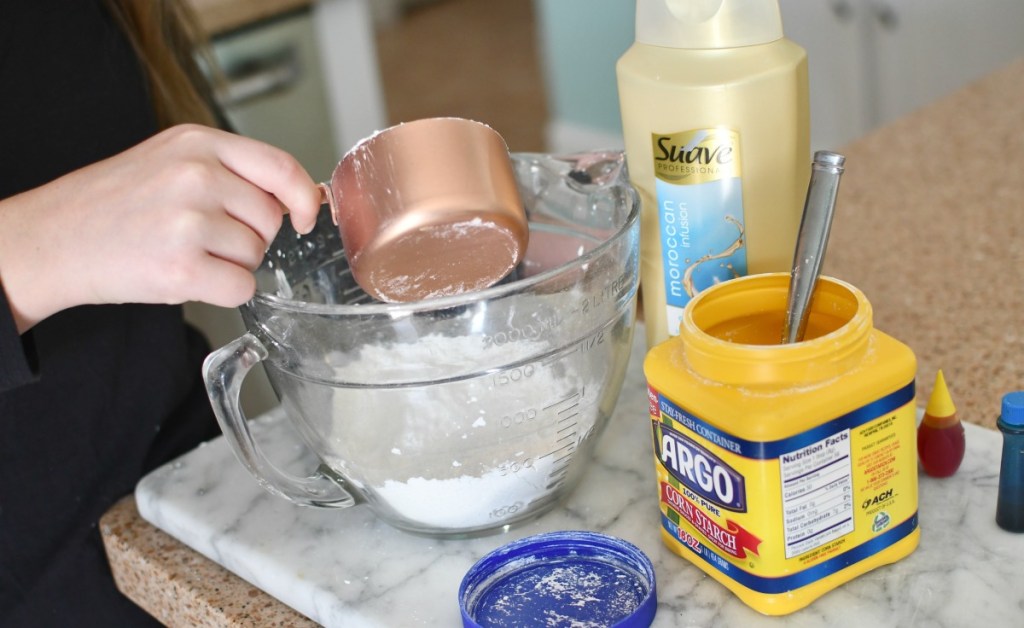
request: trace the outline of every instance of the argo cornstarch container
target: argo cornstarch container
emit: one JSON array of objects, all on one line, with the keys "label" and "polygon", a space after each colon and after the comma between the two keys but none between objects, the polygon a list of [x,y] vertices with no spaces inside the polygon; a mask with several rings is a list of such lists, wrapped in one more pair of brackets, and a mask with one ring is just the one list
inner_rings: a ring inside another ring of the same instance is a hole
[{"label": "argo cornstarch container", "polygon": [[861,291],[841,281],[823,276],[818,283],[804,340],[790,345],[781,342],[789,278],[787,272],[735,278],[705,290],[686,306],[679,336],[653,347],[645,361],[663,541],[676,553],[695,564],[753,608],[768,615],[787,614],[804,607],[823,594],[867,571],[903,558],[914,550],[919,542],[915,396],[916,359],[908,347],[873,327],[871,305]]}]

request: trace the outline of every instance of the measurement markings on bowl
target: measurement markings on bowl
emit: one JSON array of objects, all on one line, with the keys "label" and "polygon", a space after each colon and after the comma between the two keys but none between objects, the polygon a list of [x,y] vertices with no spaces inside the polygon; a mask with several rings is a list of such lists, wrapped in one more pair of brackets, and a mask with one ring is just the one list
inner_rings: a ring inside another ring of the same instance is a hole
[{"label": "measurement markings on bowl", "polygon": [[605,331],[601,330],[583,338],[574,344],[565,352],[546,359],[541,364],[546,367],[553,365],[578,352],[583,353],[594,350],[605,343]]},{"label": "measurement markings on bowl", "polygon": [[552,457],[554,465],[548,476],[548,484],[545,488],[550,491],[560,485],[564,480],[574,453],[578,444],[578,428],[580,402],[584,396],[585,388],[580,390],[544,408],[544,412],[553,410],[557,417],[555,449],[539,458]]},{"label": "measurement markings on bowl", "polygon": [[595,294],[583,296],[578,302],[577,306],[570,310],[570,314],[586,314],[602,305],[612,299],[617,299],[629,292],[633,283],[632,276],[629,272],[625,272],[600,289],[600,291]]},{"label": "measurement markings on bowl", "polygon": [[[371,303],[375,300],[359,286],[351,276],[351,269],[347,268],[341,274],[345,276],[353,283],[347,287],[342,289],[340,303],[351,305]],[[329,294],[329,292],[324,292],[324,294]]]},{"label": "measurement markings on bowl", "polygon": [[546,316],[541,316],[535,313],[533,322],[517,326],[511,326],[507,329],[490,334],[484,337],[484,349],[494,346],[499,347],[507,344],[526,340],[533,341],[547,337],[563,324],[563,320],[559,312],[553,312]]},{"label": "measurement markings on bowl", "polygon": [[[566,318],[559,310],[542,314],[535,311],[530,322],[510,326],[506,329],[484,336],[484,348],[497,347],[524,340],[539,340],[549,337],[566,322]],[[590,314],[611,300],[616,300],[627,294],[632,286],[632,276],[628,273],[623,273],[595,294],[582,296],[567,312],[569,317]],[[594,341],[582,349],[594,348]],[[603,342],[603,335],[596,342]],[[592,340],[592,336],[580,342]],[[557,360],[565,356],[558,356]]]}]

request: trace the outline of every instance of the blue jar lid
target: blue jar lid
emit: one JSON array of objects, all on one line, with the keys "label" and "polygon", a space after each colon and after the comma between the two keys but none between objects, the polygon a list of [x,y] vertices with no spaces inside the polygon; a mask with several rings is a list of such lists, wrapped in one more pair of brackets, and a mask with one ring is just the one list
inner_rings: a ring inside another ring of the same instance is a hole
[{"label": "blue jar lid", "polygon": [[1024,426],[1024,391],[1018,391],[1005,394],[1002,399],[1001,413],[1000,420],[1005,424],[1012,427],[1020,427]]},{"label": "blue jar lid", "polygon": [[657,606],[654,568],[649,558],[637,547],[619,538],[587,531],[560,531],[527,537],[501,547],[480,559],[466,574],[459,589],[459,598],[464,627],[483,628],[538,626],[583,626],[627,628],[642,628],[650,625],[654,618]]}]

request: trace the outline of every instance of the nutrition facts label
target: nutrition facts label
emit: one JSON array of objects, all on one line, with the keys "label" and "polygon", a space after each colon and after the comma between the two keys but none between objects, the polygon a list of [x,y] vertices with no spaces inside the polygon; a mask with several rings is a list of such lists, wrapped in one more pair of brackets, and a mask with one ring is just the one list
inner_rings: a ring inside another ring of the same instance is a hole
[{"label": "nutrition facts label", "polygon": [[845,430],[800,449],[780,456],[780,464],[783,504],[786,557],[791,558],[820,546],[853,531],[853,493],[849,430]]}]

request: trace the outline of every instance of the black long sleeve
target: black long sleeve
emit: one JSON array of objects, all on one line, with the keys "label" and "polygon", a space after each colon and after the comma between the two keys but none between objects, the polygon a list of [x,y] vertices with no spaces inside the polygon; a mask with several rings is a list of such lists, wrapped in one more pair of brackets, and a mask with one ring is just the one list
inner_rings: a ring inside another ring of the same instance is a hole
[{"label": "black long sleeve", "polygon": [[7,391],[32,382],[35,378],[35,353],[30,334],[23,336],[19,335],[9,307],[0,276],[0,395]]},{"label": "black long sleeve", "polygon": [[[207,349],[202,339],[184,325],[179,307],[144,305],[85,306],[63,311],[37,324],[26,336],[17,335],[6,299],[0,293],[0,626],[134,626],[155,623],[116,590],[107,565],[96,522],[116,500],[129,493],[146,471],[218,434],[200,378],[200,366]],[[5,198],[128,148],[157,131],[142,71],[130,46],[98,0],[5,1],[0,8],[0,198]]]}]

